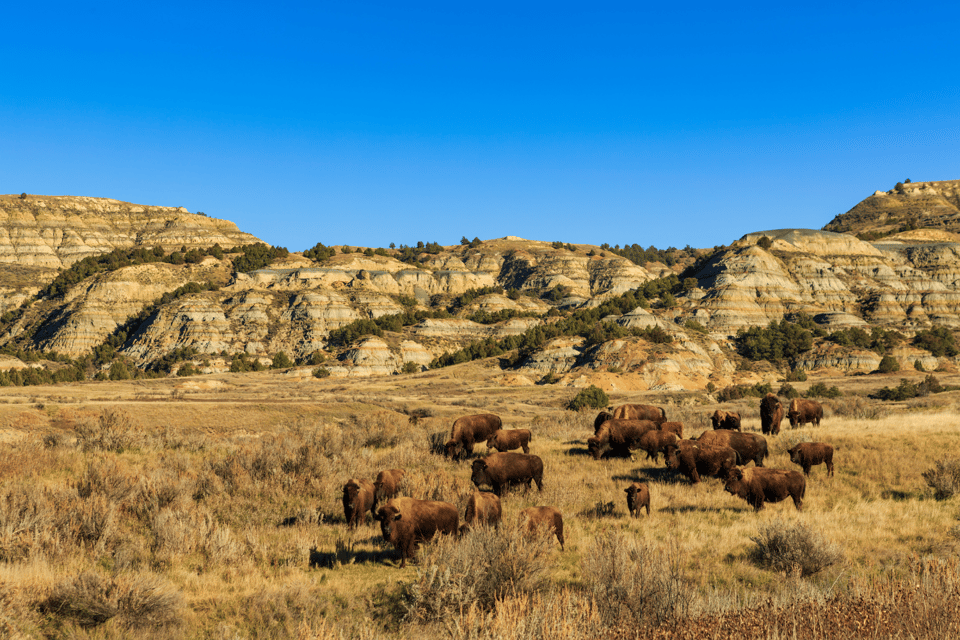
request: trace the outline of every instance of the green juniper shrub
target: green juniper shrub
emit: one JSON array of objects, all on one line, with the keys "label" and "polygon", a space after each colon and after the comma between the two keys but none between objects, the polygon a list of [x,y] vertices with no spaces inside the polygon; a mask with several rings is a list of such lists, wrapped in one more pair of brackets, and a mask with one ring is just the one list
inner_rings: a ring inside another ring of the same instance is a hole
[{"label": "green juniper shrub", "polygon": [[881,360],[876,371],[880,373],[888,373],[898,371],[900,370],[900,365],[896,358],[889,355],[884,355]]},{"label": "green juniper shrub", "polygon": [[585,408],[601,409],[609,405],[609,397],[602,389],[592,384],[578,393],[567,405],[567,409],[574,411],[578,411]]},{"label": "green juniper shrub", "polygon": [[960,354],[953,333],[945,327],[940,326],[927,330],[922,330],[917,333],[912,341],[914,346],[928,351],[933,355],[937,357],[953,357]]},{"label": "green juniper shrub", "polygon": [[810,386],[804,396],[808,398],[822,397],[831,399],[840,397],[843,395],[839,388],[836,386],[827,387],[827,385],[821,382],[817,382]]}]

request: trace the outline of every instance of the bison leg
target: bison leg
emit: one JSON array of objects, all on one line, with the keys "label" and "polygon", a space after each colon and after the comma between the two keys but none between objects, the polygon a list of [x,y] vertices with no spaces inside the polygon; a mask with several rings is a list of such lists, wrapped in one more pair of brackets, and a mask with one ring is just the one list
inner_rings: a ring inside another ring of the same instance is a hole
[{"label": "bison leg", "polygon": [[834,474],[834,466],[832,460],[827,460],[826,463],[827,468],[828,472],[828,476],[833,476]]},{"label": "bison leg", "polygon": [[524,454],[529,454],[529,448],[527,444],[525,443],[523,444],[522,445],[522,449]]},{"label": "bison leg", "polygon": [[802,466],[804,475],[809,477],[811,468],[813,466],[808,462],[804,462]]},{"label": "bison leg", "polygon": [[792,495],[793,501],[795,506],[798,511],[802,511],[802,494],[797,493]]},{"label": "bison leg", "polygon": [[542,492],[543,487],[542,482],[542,476],[538,476],[534,478],[538,488],[538,491]]}]

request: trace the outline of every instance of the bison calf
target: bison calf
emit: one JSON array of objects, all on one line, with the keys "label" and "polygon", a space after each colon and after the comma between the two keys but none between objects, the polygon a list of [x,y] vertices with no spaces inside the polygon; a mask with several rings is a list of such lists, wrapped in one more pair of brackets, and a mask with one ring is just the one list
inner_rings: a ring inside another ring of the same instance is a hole
[{"label": "bison calf", "polygon": [[435,501],[426,501],[405,497],[392,499],[378,510],[375,517],[380,522],[383,538],[394,545],[401,555],[401,568],[405,567],[407,558],[412,557],[419,542],[431,539],[437,533],[454,534],[458,531],[459,517],[456,507],[450,503]]},{"label": "bison calf", "polygon": [[351,528],[355,527],[364,520],[367,511],[373,511],[375,503],[375,486],[370,480],[350,478],[343,487],[343,495],[342,499],[345,519]]},{"label": "bison calf", "polygon": [[480,414],[476,415],[464,416],[455,421],[452,427],[450,440],[445,444],[446,455],[453,459],[461,459],[473,454],[474,445],[478,442],[486,441],[495,432],[501,428],[502,424],[501,418],[493,414]]},{"label": "bison calf", "polygon": [[399,490],[399,486],[403,479],[405,474],[404,470],[400,469],[388,469],[380,472],[374,482],[375,492],[375,502],[379,503],[385,500],[396,496]]},{"label": "bison calf", "polygon": [[488,448],[493,448],[500,452],[504,452],[518,449],[522,449],[525,454],[529,454],[529,445],[531,438],[531,434],[530,430],[523,429],[519,430],[501,430],[497,431],[489,437],[486,444]]},{"label": "bison calf", "polygon": [[791,402],[789,407],[788,416],[791,427],[795,428],[806,423],[810,423],[819,426],[823,416],[823,411],[822,406],[818,401],[799,398],[794,398]]},{"label": "bison calf", "polygon": [[527,530],[531,532],[535,531],[539,528],[543,528],[554,532],[561,546],[562,551],[564,547],[563,522],[562,516],[558,510],[553,507],[547,506],[524,508],[520,514],[521,522],[525,522]]},{"label": "bison calf", "polygon": [[650,514],[650,496],[649,489],[647,484],[634,482],[624,490],[627,496],[627,504],[630,514],[634,517],[639,517],[641,508],[645,508],[648,517]]},{"label": "bison calf", "polygon": [[805,478],[798,472],[790,470],[763,468],[754,467],[746,469],[735,468],[730,471],[727,477],[724,488],[727,492],[745,500],[757,511],[762,509],[765,502],[777,503],[791,496],[798,512],[802,507],[802,501],[805,494]]},{"label": "bison calf", "polygon": [[667,467],[686,475],[695,484],[701,482],[701,475],[712,476],[720,478],[725,477],[729,470],[736,465],[737,453],[730,447],[701,444],[687,440],[679,440],[676,445],[668,445],[665,452]]},{"label": "bison calf", "polygon": [[643,434],[639,441],[639,448],[646,451],[648,459],[658,460],[660,452],[665,451],[667,446],[671,445],[675,445],[678,439],[674,433],[658,430],[652,430]]},{"label": "bison calf", "polygon": [[815,465],[825,464],[828,472],[828,476],[834,476],[833,454],[834,450],[832,446],[828,444],[819,442],[807,442],[799,444],[788,450],[789,455],[792,462],[801,466],[805,476],[809,476],[811,467]]},{"label": "bison calf", "polygon": [[469,496],[465,512],[464,523],[460,528],[461,535],[474,526],[496,526],[501,522],[502,510],[500,499],[494,493],[477,491]]}]

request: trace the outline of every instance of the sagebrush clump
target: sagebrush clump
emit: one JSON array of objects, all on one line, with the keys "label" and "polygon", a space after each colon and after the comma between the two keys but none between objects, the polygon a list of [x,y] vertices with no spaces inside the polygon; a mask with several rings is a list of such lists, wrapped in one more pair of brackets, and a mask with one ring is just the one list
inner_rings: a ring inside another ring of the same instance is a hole
[{"label": "sagebrush clump", "polygon": [[811,576],[842,560],[842,555],[838,548],[803,523],[790,523],[780,520],[759,527],[758,535],[750,538],[756,545],[750,553],[751,559],[760,566],[791,576]]}]

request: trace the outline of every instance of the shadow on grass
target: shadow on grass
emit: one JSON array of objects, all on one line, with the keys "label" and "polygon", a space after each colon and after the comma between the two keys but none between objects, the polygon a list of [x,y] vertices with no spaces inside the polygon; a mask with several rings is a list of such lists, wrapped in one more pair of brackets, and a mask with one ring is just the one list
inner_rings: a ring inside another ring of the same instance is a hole
[{"label": "shadow on grass", "polygon": [[711,513],[734,512],[753,512],[752,508],[748,506],[744,506],[732,507],[728,506],[718,507],[709,507],[689,505],[674,507],[662,507],[656,511],[673,514],[696,513]]},{"label": "shadow on grass", "polygon": [[385,563],[386,559],[395,556],[397,564],[399,564],[399,554],[395,550],[353,551],[342,549],[331,551],[322,551],[311,547],[309,555],[309,568],[332,568],[352,564]]}]

